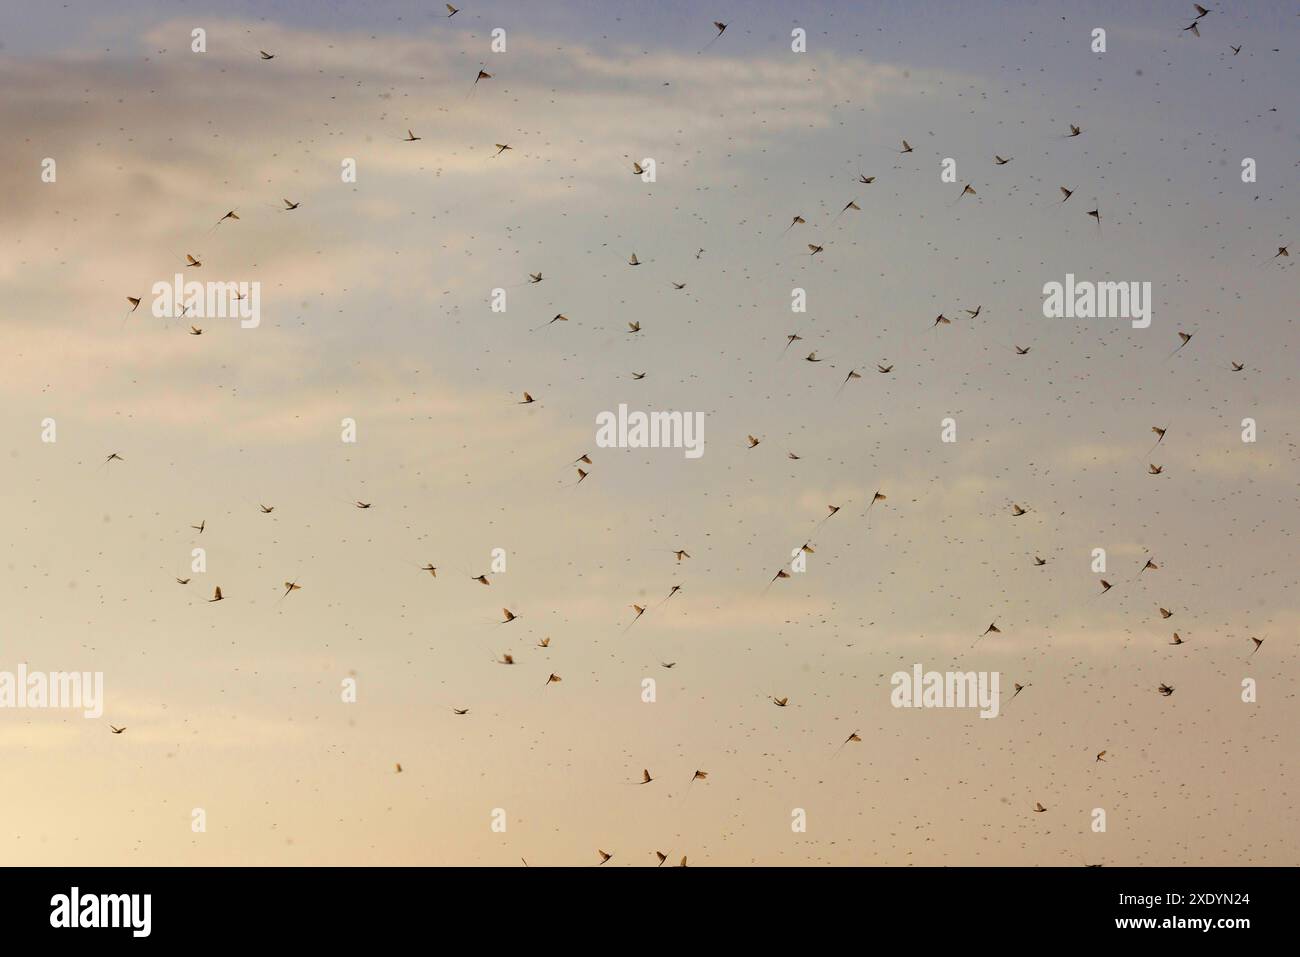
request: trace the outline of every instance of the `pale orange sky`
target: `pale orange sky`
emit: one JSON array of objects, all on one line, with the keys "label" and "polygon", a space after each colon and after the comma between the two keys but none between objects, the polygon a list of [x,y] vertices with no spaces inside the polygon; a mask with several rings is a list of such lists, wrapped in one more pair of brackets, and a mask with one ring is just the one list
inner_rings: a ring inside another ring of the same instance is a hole
[{"label": "pale orange sky", "polygon": [[[105,717],[0,708],[7,788],[0,857],[16,864],[594,864],[653,864],[656,848],[699,864],[1293,864],[1297,853],[1295,266],[1273,253],[1295,238],[1295,27],[1280,5],[1207,17],[1200,40],[1180,35],[1184,10],[989,8],[927,4],[877,19],[851,5],[722,4],[716,15],[670,6],[473,4],[449,22],[418,5],[231,7],[73,4],[0,17],[0,245],[5,624],[0,669],[103,671]],[[187,253],[205,263],[191,278],[261,282],[261,326],[207,321],[202,337],[148,315],[150,286],[183,270]],[[970,711],[892,709],[888,676],[918,661],[928,669],[991,670],[1029,687],[993,721]],[[1153,283],[1154,321],[1044,319],[1041,288],[1066,276]],[[596,449],[595,416],[619,405],[705,414],[705,451]],[[812,539],[807,572],[765,587],[794,547]],[[481,587],[494,547],[507,550],[508,569]],[[1089,52],[1092,27],[1108,28],[1109,52]],[[653,185],[630,172],[646,156],[658,165]],[[790,52],[792,27],[808,29],[809,52]],[[358,421],[358,444],[339,442],[341,419]],[[570,463],[586,451],[594,460],[581,486]],[[790,313],[792,288],[807,289],[809,312]],[[188,572],[194,546],[207,549],[207,573]],[[1258,160],[1258,183],[1239,181],[1244,156]],[[342,703],[339,683],[355,675],[359,701]],[[207,29],[207,53],[189,52],[193,27]],[[507,29],[507,53],[487,49],[496,26]],[[958,183],[939,181],[943,158],[956,159]],[[1258,703],[1240,702],[1242,679],[1258,682]],[[357,183],[340,182],[342,159],[357,160]],[[1242,418],[1257,420],[1258,442],[1241,442]],[[808,833],[791,833],[792,809],[807,811]],[[939,442],[945,417],[957,421],[957,443]]]}]

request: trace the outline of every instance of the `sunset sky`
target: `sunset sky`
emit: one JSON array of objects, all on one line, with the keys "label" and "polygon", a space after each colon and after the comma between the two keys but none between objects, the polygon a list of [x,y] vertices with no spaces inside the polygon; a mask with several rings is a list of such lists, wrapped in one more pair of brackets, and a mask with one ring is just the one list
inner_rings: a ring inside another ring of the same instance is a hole
[{"label": "sunset sky", "polygon": [[[104,672],[105,713],[0,709],[5,789],[0,859],[10,864],[571,865],[654,865],[656,849],[698,865],[1290,865],[1297,861],[1298,387],[1297,320],[1297,225],[1297,11],[1294,3],[1221,4],[1190,34],[1192,3],[464,3],[454,18],[435,3],[74,2],[0,9],[0,438],[4,439],[0,669]],[[174,277],[261,283],[260,326],[154,319],[150,288]],[[890,674],[924,668],[1001,673],[1003,714],[892,708]],[[1077,279],[1152,283],[1153,323],[1043,317],[1043,284]],[[619,407],[703,413],[705,451],[596,448],[596,416]],[[770,582],[805,541],[808,571]],[[792,289],[807,290],[808,313],[791,313]],[[481,586],[498,547],[509,564]],[[653,184],[631,169],[654,158]]]}]

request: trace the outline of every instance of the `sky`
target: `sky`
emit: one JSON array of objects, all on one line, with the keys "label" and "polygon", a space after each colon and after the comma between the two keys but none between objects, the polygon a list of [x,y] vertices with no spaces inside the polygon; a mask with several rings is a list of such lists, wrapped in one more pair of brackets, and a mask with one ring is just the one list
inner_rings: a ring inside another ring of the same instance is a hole
[{"label": "sky", "polygon": [[[592,866],[655,866],[655,850],[696,865],[1266,865],[1297,861],[1296,256],[1277,253],[1297,238],[1297,7],[1284,3],[1221,4],[1196,22],[1191,3],[463,3],[455,17],[428,3],[121,2],[0,9],[0,436],[4,442],[0,670],[103,672],[104,714],[0,706],[7,775],[0,857],[12,864]],[[923,669],[1000,675],[1001,713],[892,706],[892,673]],[[597,447],[595,417],[620,407],[702,415],[705,451]],[[260,283],[259,320],[155,318],[153,286],[185,279]],[[1078,280],[1151,283],[1152,319],[1044,317],[1044,284]]]}]

